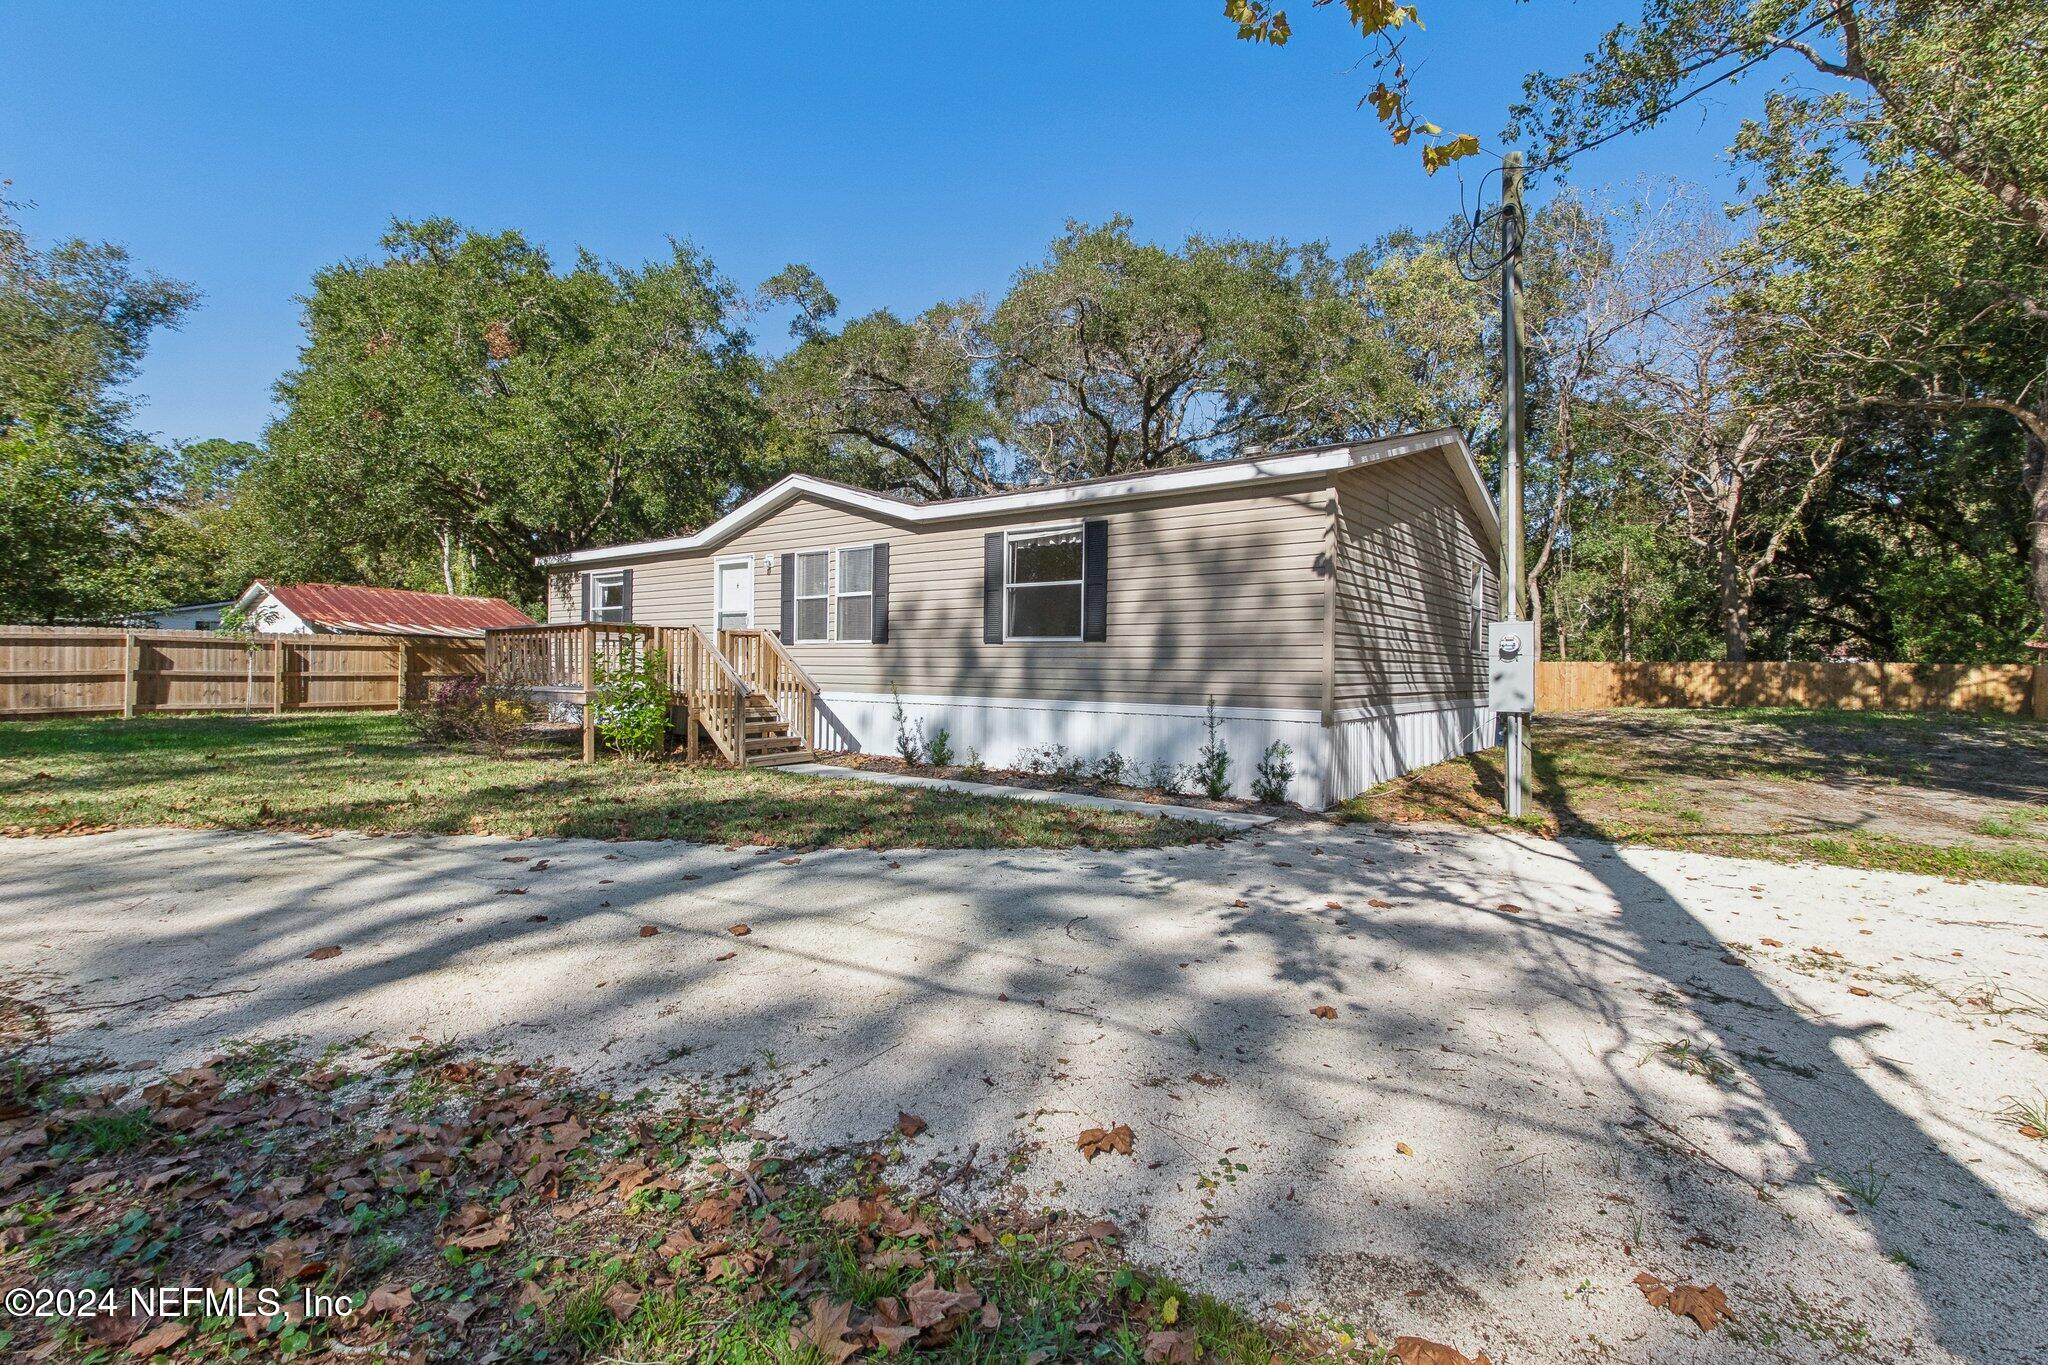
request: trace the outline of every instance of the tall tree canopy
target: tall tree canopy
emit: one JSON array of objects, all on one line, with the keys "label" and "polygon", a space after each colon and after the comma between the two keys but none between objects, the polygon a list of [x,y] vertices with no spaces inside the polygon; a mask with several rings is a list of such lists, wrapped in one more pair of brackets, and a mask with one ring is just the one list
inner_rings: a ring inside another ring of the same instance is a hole
[{"label": "tall tree canopy", "polygon": [[581,253],[567,271],[516,232],[484,234],[438,219],[394,224],[377,259],[351,261],[319,272],[304,303],[308,339],[297,368],[278,385],[285,411],[269,432],[268,453],[243,481],[265,524],[295,528],[273,571],[450,586],[458,563],[474,563],[478,587],[536,602],[543,588],[535,557],[594,543],[659,535],[707,520],[762,474],[758,372],[733,289],[702,256],[677,243],[667,258],[630,269]]},{"label": "tall tree canopy", "polygon": [[36,249],[0,202],[0,621],[99,619],[158,604],[148,572],[142,523],[165,471],[167,453],[133,428],[133,402],[125,392],[153,332],[176,324],[197,300],[191,287],[136,268],[121,247],[72,240]]},{"label": "tall tree canopy", "polygon": [[1640,21],[1615,27],[1577,73],[1533,76],[1511,132],[1536,140],[1546,164],[1563,165],[1575,149],[1659,120],[1703,81],[1750,72],[1774,82],[1761,114],[1744,129],[1735,149],[1752,172],[1757,230],[1728,274],[1740,276],[1752,346],[1805,401],[1826,406],[1844,430],[1861,430],[1876,449],[1928,431],[1929,416],[1947,421],[1947,450],[2010,432],[2007,469],[2028,503],[2026,543],[2037,632],[2048,617],[2048,9],[2035,0],[1649,0]]}]

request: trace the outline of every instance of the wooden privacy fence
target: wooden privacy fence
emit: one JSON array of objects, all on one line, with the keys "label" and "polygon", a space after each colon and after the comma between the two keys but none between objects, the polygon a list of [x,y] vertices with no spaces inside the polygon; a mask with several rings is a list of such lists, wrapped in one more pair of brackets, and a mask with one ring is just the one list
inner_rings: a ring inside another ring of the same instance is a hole
[{"label": "wooden privacy fence", "polygon": [[2048,719],[2048,666],[2025,664],[1966,665],[1893,663],[1672,662],[1668,663],[1548,662],[1537,665],[1537,710],[1558,711],[1637,707],[1705,708],[1718,707],[1778,707],[1987,712]]},{"label": "wooden privacy fence", "polygon": [[125,630],[88,627],[0,627],[0,719],[72,715],[129,715],[158,712],[253,712],[391,710],[423,700],[437,680],[484,672],[484,643],[481,639],[340,634],[230,636],[207,631]]}]

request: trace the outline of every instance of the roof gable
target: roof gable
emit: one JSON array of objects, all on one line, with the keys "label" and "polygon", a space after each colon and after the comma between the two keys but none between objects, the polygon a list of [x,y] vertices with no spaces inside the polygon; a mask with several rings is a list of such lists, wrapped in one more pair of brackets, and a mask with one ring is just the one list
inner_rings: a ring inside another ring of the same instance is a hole
[{"label": "roof gable", "polygon": [[1080,507],[1140,497],[1167,496],[1328,474],[1436,450],[1449,462],[1491,547],[1500,546],[1496,511],[1468,447],[1456,430],[1440,430],[1353,443],[1173,467],[1169,469],[924,503],[913,502],[807,474],[791,474],[691,535],[582,550],[539,558],[543,567],[574,567],[713,548],[801,496],[912,527],[987,517]]}]

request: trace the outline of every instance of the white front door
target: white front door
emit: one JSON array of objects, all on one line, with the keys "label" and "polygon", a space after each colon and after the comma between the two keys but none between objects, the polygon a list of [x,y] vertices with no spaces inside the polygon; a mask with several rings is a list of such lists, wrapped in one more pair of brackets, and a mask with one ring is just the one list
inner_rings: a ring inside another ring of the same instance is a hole
[{"label": "white front door", "polygon": [[717,630],[749,629],[753,624],[753,563],[750,559],[719,562],[716,566],[715,609]]}]

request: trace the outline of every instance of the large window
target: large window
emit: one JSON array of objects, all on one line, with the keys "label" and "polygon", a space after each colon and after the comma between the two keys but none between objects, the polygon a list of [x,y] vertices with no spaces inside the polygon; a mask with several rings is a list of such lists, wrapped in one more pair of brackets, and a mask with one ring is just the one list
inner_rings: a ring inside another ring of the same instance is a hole
[{"label": "large window", "polygon": [[625,622],[628,618],[625,572],[594,574],[591,580],[592,599],[589,605],[588,619],[603,622]]},{"label": "large window", "polygon": [[1077,526],[1054,530],[1010,535],[1007,544],[1006,607],[1007,637],[1016,639],[1079,640],[1082,635],[1083,574],[1083,531]]},{"label": "large window", "polygon": [[873,585],[874,551],[872,545],[838,550],[837,638],[841,641],[867,642],[872,640],[874,616]]},{"label": "large window", "polygon": [[827,550],[795,554],[795,643],[822,642],[828,639],[828,603],[830,554]]}]

